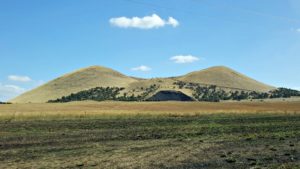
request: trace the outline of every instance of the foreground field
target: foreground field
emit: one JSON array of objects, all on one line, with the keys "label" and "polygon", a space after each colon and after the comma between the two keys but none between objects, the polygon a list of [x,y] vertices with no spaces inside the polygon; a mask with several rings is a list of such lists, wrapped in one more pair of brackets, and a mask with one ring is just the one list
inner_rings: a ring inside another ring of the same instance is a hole
[{"label": "foreground field", "polygon": [[300,113],[300,101],[282,102],[284,101],[266,102],[249,101],[237,102],[222,102],[218,103],[204,102],[94,102],[90,101],[90,102],[51,103],[22,104],[0,105],[0,118],[19,119],[30,118],[34,117],[39,118],[60,117],[81,116],[94,116],[103,115],[107,116],[130,115],[181,115],[185,116],[190,115],[208,114],[215,113],[262,113],[260,112],[269,113]]},{"label": "foreground field", "polygon": [[[272,105],[256,103],[245,103],[241,104],[231,103],[214,104],[190,103],[178,103],[174,102],[164,103],[98,103],[91,102],[87,103],[53,104],[34,104],[6,105],[0,106],[0,168],[253,168],[300,168],[300,123],[299,104],[291,103],[279,103]],[[236,113],[239,109],[243,113]],[[267,112],[258,112],[263,109]],[[278,110],[272,113],[272,109]]]}]

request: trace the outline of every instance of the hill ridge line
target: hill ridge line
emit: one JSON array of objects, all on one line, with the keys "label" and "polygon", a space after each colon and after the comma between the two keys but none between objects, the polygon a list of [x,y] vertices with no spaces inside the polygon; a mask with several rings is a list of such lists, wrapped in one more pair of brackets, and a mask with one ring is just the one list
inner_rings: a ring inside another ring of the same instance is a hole
[{"label": "hill ridge line", "polygon": [[227,90],[239,90],[263,92],[275,89],[275,87],[262,83],[245,75],[225,66],[217,66],[211,67],[197,71],[194,71],[181,76],[160,78],[153,78],[147,79],[128,76],[118,71],[102,66],[94,65],[65,74],[46,83],[11,100],[13,103],[36,102],[45,102],[85,90],[97,87],[113,87],[126,88],[120,94],[138,95],[144,92],[144,90],[155,84],[159,86],[157,90],[178,90],[190,96],[194,95],[192,90],[186,89],[179,89],[175,82],[192,83],[203,85],[214,85],[220,88],[223,88]]}]

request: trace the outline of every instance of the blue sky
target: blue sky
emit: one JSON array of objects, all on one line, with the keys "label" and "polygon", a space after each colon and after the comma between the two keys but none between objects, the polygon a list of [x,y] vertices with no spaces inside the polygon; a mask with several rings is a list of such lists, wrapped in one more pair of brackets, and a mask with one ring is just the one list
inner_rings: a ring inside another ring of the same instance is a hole
[{"label": "blue sky", "polygon": [[231,0],[140,0],[113,0],[109,1],[89,0],[0,0],[0,100],[6,100],[64,74],[80,68],[95,65],[100,65],[114,69],[127,75],[150,78],[181,75],[188,72],[218,65],[228,66],[257,80],[276,86],[300,88],[300,0],[245,0],[241,1]]}]

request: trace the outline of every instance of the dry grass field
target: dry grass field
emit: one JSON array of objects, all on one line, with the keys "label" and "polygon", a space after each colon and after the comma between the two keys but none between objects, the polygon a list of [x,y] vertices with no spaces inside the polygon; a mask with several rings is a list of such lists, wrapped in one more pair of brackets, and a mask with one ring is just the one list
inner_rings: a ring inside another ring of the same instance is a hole
[{"label": "dry grass field", "polygon": [[37,117],[48,117],[52,115],[59,116],[64,116],[105,115],[111,116],[116,115],[180,115],[184,116],[193,115],[217,113],[267,113],[287,113],[289,114],[300,113],[300,101],[282,102],[284,101],[272,102],[252,102],[248,101],[238,102],[223,102],[219,103],[205,102],[100,102],[88,101],[86,102],[55,103],[41,103],[0,105],[0,117],[4,118],[7,117],[13,117],[18,118],[34,116]]},{"label": "dry grass field", "polygon": [[0,105],[0,168],[117,168],[225,168],[300,168],[300,102],[244,102],[212,103],[190,102],[73,102],[75,103],[39,104],[22,104]]}]

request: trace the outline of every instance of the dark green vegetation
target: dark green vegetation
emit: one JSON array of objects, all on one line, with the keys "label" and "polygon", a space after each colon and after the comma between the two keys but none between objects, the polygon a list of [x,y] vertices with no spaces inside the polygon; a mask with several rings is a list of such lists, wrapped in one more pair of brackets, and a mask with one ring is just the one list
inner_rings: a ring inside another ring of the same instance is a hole
[{"label": "dark green vegetation", "polygon": [[221,114],[190,116],[163,115],[159,116],[89,116],[61,118],[26,119],[22,120],[6,119],[0,119],[0,168],[249,168],[253,167],[262,168],[300,168],[300,114],[260,114]]},{"label": "dark green vegetation", "polygon": [[300,91],[290,89],[284,88],[279,88],[276,90],[272,91],[270,95],[268,96],[271,98],[288,98],[292,96],[300,96]]},{"label": "dark green vegetation", "polygon": [[195,83],[187,83],[180,81],[178,81],[173,84],[176,85],[181,89],[189,89],[193,91],[193,95],[194,99],[178,91],[168,92],[163,93],[159,92],[151,96],[159,87],[159,85],[154,84],[146,88],[141,88],[144,92],[139,95],[129,94],[125,93],[121,94],[119,93],[126,88],[110,87],[98,87],[87,90],[81,91],[77,93],[73,93],[68,96],[64,96],[55,100],[49,100],[48,102],[52,103],[57,102],[61,102],[80,101],[87,100],[104,101],[108,100],[121,101],[164,101],[168,100],[189,101],[195,100],[202,101],[214,102],[218,102],[222,100],[236,100],[238,101],[248,99],[256,99],[279,98],[288,98],[294,96],[300,96],[300,91],[289,89],[284,88],[280,88],[271,91],[267,93],[261,92],[252,91],[248,91],[236,89],[225,90],[221,88],[214,85],[202,85]]},{"label": "dark green vegetation", "polygon": [[62,98],[55,100],[51,100],[48,102],[67,102],[74,101],[91,100],[101,101],[108,100],[113,100],[117,99],[117,96],[121,90],[125,89],[124,88],[120,88],[114,87],[110,88],[110,87],[105,88],[101,87],[96,87],[98,88],[94,88],[87,90],[82,91],[75,94],[72,93],[71,95],[67,96],[63,96]]},{"label": "dark green vegetation", "polygon": [[141,95],[135,96],[134,94],[130,95],[127,95],[127,93],[123,93],[123,95],[119,97],[120,91],[124,90],[124,88],[112,87],[98,87],[87,90],[81,91],[77,93],[69,95],[70,96],[64,96],[55,100],[51,100],[47,101],[50,103],[61,102],[79,101],[88,100],[103,101],[107,100],[124,101],[143,101],[148,94],[155,91],[159,87],[154,84],[147,88],[143,89],[144,91]]},{"label": "dark green vegetation", "polygon": [[180,81],[174,83],[176,86],[177,84],[180,89],[187,88],[185,89],[190,89],[194,91],[193,96],[199,101],[220,102],[218,101],[225,100],[236,100],[253,99],[257,99],[278,98],[289,98],[293,96],[300,96],[300,91],[284,88],[279,88],[275,90],[273,90],[267,93],[265,92],[247,91],[238,89],[234,89],[229,91],[225,91],[225,90],[214,85],[202,85],[195,83],[187,83]]},{"label": "dark green vegetation", "polygon": [[9,102],[1,102],[0,100],[0,104],[12,104]]}]

